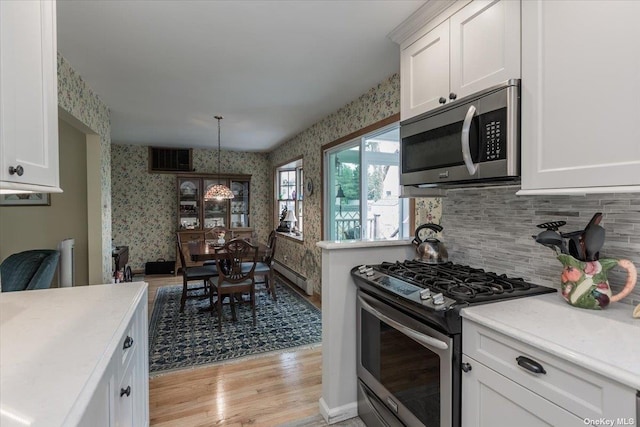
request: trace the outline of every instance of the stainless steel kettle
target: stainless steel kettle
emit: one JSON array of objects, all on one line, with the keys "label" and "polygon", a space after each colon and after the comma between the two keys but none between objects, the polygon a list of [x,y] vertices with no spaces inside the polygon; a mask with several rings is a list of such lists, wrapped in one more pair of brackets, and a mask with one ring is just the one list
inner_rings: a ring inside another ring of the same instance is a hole
[{"label": "stainless steel kettle", "polygon": [[429,229],[437,233],[442,231],[443,227],[437,224],[428,223],[419,226],[416,230],[415,237],[412,242],[416,246],[416,250],[418,255],[417,260],[430,264],[438,264],[448,262],[448,252],[444,244],[436,238],[430,237]]}]

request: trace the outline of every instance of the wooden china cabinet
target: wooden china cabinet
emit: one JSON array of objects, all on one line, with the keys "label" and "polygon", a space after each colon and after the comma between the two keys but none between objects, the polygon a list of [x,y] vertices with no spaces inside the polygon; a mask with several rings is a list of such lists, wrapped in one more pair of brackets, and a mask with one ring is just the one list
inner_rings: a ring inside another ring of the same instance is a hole
[{"label": "wooden china cabinet", "polygon": [[[231,235],[225,238],[251,237],[253,232],[250,221],[250,185],[251,175],[223,174],[190,174],[186,175],[178,175],[176,188],[178,203],[177,228],[185,255],[186,267],[202,264],[191,261],[187,243],[191,241],[201,241],[205,239],[205,232],[214,227],[224,227],[231,230]],[[234,194],[234,199],[228,200],[206,200],[204,196],[209,188],[219,183],[228,186]],[[176,259],[181,259],[177,253]]]}]

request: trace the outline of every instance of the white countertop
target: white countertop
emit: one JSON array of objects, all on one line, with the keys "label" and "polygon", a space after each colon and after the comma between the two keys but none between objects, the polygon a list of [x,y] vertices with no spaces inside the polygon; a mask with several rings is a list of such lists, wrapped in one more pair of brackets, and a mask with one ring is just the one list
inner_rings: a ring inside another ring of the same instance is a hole
[{"label": "white countertop", "polygon": [[359,240],[326,241],[320,241],[315,244],[322,249],[332,250],[360,248],[377,247],[403,246],[412,244],[412,239],[404,238],[405,239],[387,240],[366,240],[368,239]]},{"label": "white countertop", "polygon": [[141,297],[145,295],[146,283],[137,282],[112,285],[86,286],[4,293],[0,293],[0,423],[1,427],[18,426],[52,426],[75,425],[109,362],[109,355],[113,353],[117,344],[115,340],[123,334],[127,325],[122,321],[131,315]]},{"label": "white countertop", "polygon": [[603,310],[591,310],[572,307],[563,300],[559,294],[548,294],[539,296],[530,297],[476,306],[463,309],[461,313],[463,317],[591,370],[640,391],[640,320],[632,317],[633,306],[621,303],[613,303]]}]

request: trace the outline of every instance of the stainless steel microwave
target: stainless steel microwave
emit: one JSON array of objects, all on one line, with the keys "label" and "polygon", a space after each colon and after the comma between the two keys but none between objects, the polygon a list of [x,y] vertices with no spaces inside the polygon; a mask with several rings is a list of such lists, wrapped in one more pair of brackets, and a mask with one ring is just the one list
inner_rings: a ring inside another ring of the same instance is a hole
[{"label": "stainless steel microwave", "polygon": [[510,80],[502,84],[459,100],[400,123],[401,186],[436,187],[479,186],[519,181],[520,175],[520,80]]}]

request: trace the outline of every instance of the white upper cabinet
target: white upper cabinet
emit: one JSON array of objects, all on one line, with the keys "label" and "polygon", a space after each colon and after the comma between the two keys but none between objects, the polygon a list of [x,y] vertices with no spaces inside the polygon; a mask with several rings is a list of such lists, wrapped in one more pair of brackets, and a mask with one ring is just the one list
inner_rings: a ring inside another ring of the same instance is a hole
[{"label": "white upper cabinet", "polygon": [[561,1],[529,0],[522,3],[522,190],[518,194],[555,194],[640,191],[640,134],[638,130],[640,107],[640,2],[632,1],[599,2],[593,1]]},{"label": "white upper cabinet", "polygon": [[495,1],[487,1],[475,0],[450,18],[451,44],[451,91],[461,98],[520,76],[520,1],[509,0]]},{"label": "white upper cabinet", "polygon": [[[432,20],[418,32],[422,36],[410,38],[401,44],[401,119],[405,120],[428,111],[441,105],[493,86],[510,79],[520,78],[520,2],[511,0],[475,0],[455,12],[436,26]],[[459,8],[459,4],[454,4],[452,8]]]},{"label": "white upper cabinet", "polygon": [[59,183],[57,92],[56,27],[56,15],[55,0],[31,1],[0,1],[0,190],[27,190],[43,192],[60,192]]},{"label": "white upper cabinet", "polygon": [[428,111],[441,105],[440,99],[448,94],[450,85],[449,76],[449,22],[445,21],[418,41],[402,51],[401,60],[401,117],[405,119]]}]

